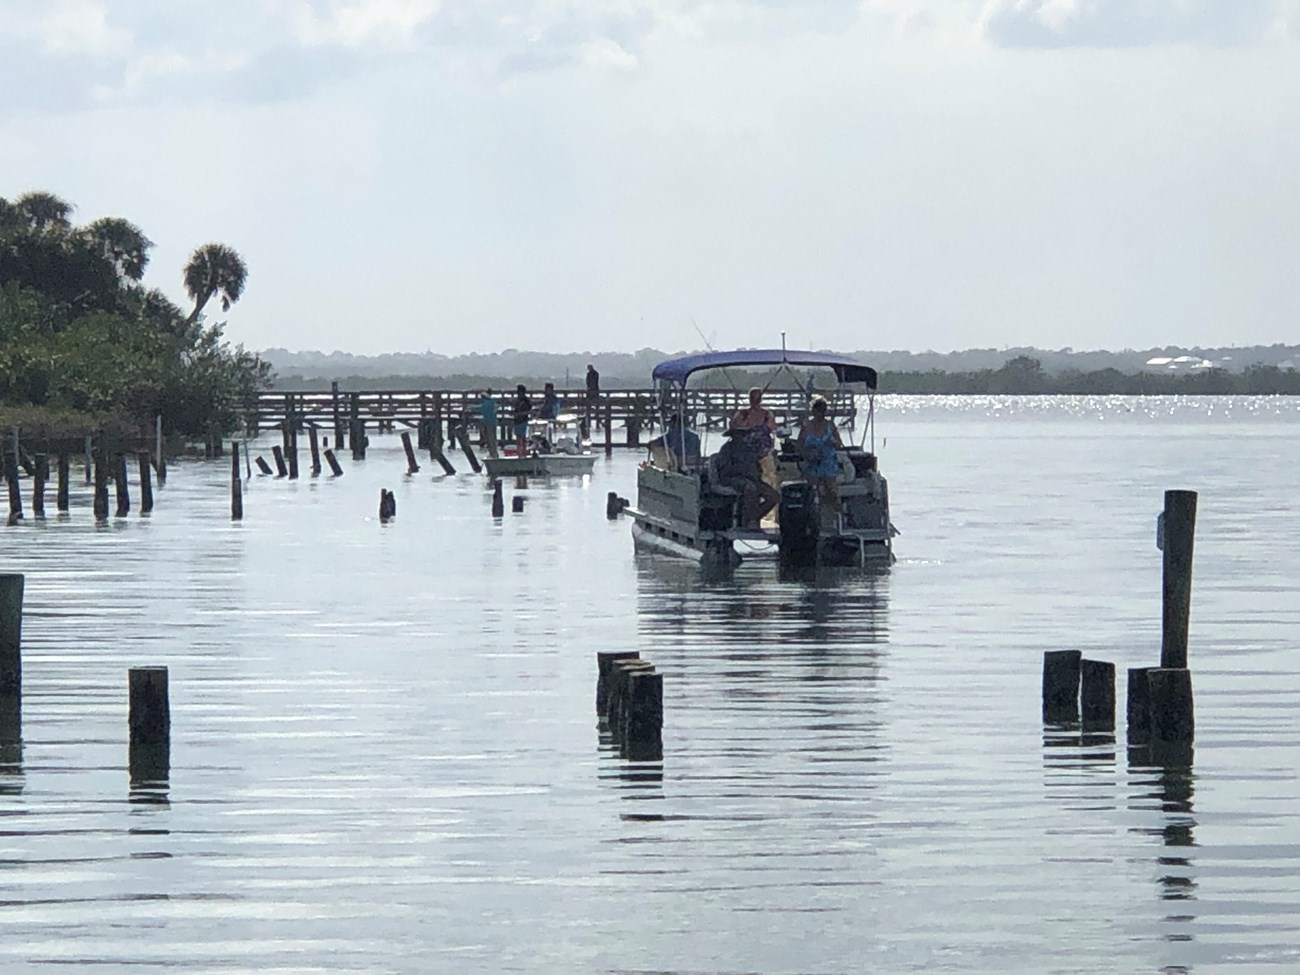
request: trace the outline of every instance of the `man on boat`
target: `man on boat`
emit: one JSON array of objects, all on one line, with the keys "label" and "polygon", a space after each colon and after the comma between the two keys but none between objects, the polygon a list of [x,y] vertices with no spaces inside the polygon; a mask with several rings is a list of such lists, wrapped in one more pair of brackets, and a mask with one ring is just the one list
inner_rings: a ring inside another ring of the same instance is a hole
[{"label": "man on boat", "polygon": [[651,439],[647,445],[653,457],[661,454],[669,463],[659,464],[667,468],[671,463],[671,469],[681,471],[696,467],[700,463],[701,449],[700,439],[697,434],[684,426],[680,415],[674,413],[668,418],[663,436]]},{"label": "man on boat", "polygon": [[715,457],[716,471],[719,485],[737,491],[740,497],[739,508],[741,527],[747,529],[759,529],[762,519],[779,503],[780,495],[774,488],[763,480],[759,453],[747,430],[733,426],[726,431],[726,441]]}]

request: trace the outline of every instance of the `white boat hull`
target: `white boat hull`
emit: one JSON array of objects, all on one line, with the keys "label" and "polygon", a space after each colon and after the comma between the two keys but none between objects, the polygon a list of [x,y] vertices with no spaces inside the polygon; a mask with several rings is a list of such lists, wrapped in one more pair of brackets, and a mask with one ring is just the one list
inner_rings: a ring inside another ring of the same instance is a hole
[{"label": "white boat hull", "polygon": [[580,476],[592,473],[596,458],[595,454],[546,454],[526,457],[507,456],[484,459],[483,464],[488,476],[494,478],[518,476],[550,477],[555,476]]}]

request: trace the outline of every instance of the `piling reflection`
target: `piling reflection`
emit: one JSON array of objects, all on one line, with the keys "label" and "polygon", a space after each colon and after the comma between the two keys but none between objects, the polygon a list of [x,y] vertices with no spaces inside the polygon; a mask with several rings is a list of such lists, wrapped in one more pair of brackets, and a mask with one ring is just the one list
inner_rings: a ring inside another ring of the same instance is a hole
[{"label": "piling reflection", "polygon": [[1116,762],[1116,740],[1113,731],[1099,730],[1079,720],[1044,724],[1043,736],[1045,781],[1047,797],[1068,810],[1091,814],[1101,810],[1116,808],[1119,804]]},{"label": "piling reflection", "polygon": [[[1153,761],[1150,749],[1130,749],[1129,779],[1131,791],[1130,808],[1141,813],[1157,813],[1152,824],[1134,827],[1134,832],[1159,837],[1163,850],[1154,858],[1157,866],[1158,895],[1162,901],[1169,902],[1171,910],[1165,917],[1167,928],[1162,937],[1167,942],[1189,942],[1195,938],[1189,927],[1198,917],[1191,908],[1198,888],[1192,851],[1197,846],[1194,831],[1196,824],[1193,805],[1194,783],[1191,749],[1187,747],[1178,753],[1159,752]],[[1180,967],[1169,967],[1165,971],[1181,971]]]},{"label": "piling reflection", "polygon": [[17,795],[22,793],[24,786],[22,759],[22,733],[21,700],[18,696],[2,695],[0,699],[0,794]]},{"label": "piling reflection", "polygon": [[[775,561],[751,562],[725,573],[683,561],[638,554],[637,650],[663,673],[664,754],[668,767],[679,769],[693,796],[713,796],[707,816],[738,815],[758,822],[768,817],[766,802],[797,796],[805,802],[851,801],[877,788],[874,765],[882,758],[881,672],[888,631],[888,576],[841,569],[793,573],[781,572]],[[636,763],[637,755],[627,753],[621,766],[611,772],[629,799],[663,798],[664,763]],[[612,756],[615,742],[602,728],[603,753]],[[736,805],[761,804],[738,814]]]}]

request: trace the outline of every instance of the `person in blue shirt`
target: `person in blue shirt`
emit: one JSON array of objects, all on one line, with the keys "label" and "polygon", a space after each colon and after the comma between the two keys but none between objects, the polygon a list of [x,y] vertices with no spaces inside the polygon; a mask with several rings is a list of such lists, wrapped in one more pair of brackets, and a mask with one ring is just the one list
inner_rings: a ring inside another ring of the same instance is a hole
[{"label": "person in blue shirt", "polygon": [[676,470],[683,470],[698,465],[701,458],[699,436],[693,431],[683,426],[680,414],[673,414],[668,418],[663,436],[652,439],[648,444],[649,449],[661,448],[672,457]]},{"label": "person in blue shirt", "polygon": [[480,416],[485,438],[492,456],[496,456],[498,451],[497,444],[497,429],[498,425],[497,412],[497,404],[489,387],[476,409]]}]

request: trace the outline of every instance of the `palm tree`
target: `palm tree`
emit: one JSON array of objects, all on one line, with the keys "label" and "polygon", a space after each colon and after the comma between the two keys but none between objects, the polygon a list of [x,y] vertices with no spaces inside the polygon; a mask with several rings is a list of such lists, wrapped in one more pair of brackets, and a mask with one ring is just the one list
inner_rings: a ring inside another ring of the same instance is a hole
[{"label": "palm tree", "polygon": [[141,281],[149,260],[148,251],[153,244],[138,226],[122,218],[104,217],[94,221],[82,230],[86,237],[103,252],[104,256],[113,263],[120,277],[134,281]]},{"label": "palm tree", "polygon": [[31,191],[20,196],[14,200],[12,206],[17,212],[20,221],[34,232],[55,231],[63,232],[71,228],[70,217],[75,208],[69,203],[54,194],[42,191]]},{"label": "palm tree", "polygon": [[197,248],[192,254],[184,269],[184,282],[189,298],[195,302],[195,306],[188,319],[191,324],[196,321],[209,300],[220,295],[222,311],[228,311],[231,305],[240,298],[246,281],[247,269],[241,257],[233,248],[217,243],[210,243]]}]

